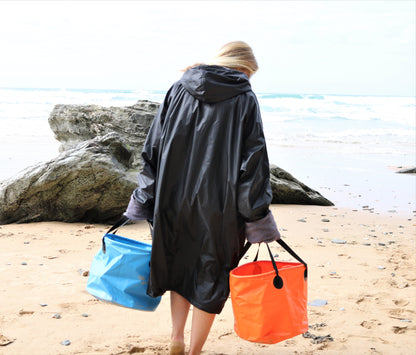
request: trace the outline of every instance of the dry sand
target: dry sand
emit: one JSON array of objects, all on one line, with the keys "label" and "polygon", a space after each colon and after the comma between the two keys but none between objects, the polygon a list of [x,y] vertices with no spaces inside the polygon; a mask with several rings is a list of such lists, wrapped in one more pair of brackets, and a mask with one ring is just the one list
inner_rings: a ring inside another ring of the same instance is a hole
[{"label": "dry sand", "polygon": [[[368,211],[356,211],[331,207],[274,205],[272,209],[286,242],[309,264],[308,302],[318,299],[327,300],[327,305],[320,307],[308,306],[310,333],[322,337],[323,342],[315,343],[301,335],[273,346],[251,343],[237,337],[233,330],[233,318],[230,299],[226,304],[223,312],[217,317],[204,350],[204,354],[416,354],[416,289],[415,216],[395,213],[378,215]],[[47,222],[0,226],[0,354],[167,354],[170,332],[169,298],[166,294],[156,312],[143,312],[101,303],[85,291],[87,277],[82,275],[82,269],[88,270],[93,256],[100,247],[101,237],[108,226]],[[141,222],[121,228],[120,234],[144,241],[150,241],[147,225]],[[279,261],[292,259],[274,242],[273,252],[279,254]],[[332,243],[334,239],[345,240],[346,244]],[[190,321],[185,332],[189,338]],[[61,345],[68,339],[71,345]],[[251,247],[249,260],[255,250]]]}]

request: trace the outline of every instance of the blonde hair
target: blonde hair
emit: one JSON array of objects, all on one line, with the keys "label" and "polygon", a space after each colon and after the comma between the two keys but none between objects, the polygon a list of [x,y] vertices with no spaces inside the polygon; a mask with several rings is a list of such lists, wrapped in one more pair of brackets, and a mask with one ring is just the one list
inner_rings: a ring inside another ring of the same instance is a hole
[{"label": "blonde hair", "polygon": [[[234,41],[228,43],[221,47],[215,56],[210,61],[209,65],[217,65],[245,72],[250,78],[259,68],[256,59],[252,50],[250,46],[246,43],[242,41]],[[197,63],[183,69],[182,71],[185,71],[189,69],[197,66],[204,65],[204,63]]]},{"label": "blonde hair", "polygon": [[258,64],[255,57],[251,47],[246,43],[242,41],[234,41],[228,43],[221,47],[215,56],[214,56],[209,64],[223,66],[232,69],[243,71],[250,77],[258,70]]}]

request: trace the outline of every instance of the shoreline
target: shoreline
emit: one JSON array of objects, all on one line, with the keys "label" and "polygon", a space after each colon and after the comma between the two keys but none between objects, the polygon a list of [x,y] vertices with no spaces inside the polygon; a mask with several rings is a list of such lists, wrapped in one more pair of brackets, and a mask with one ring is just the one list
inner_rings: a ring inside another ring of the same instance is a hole
[{"label": "shoreline", "polygon": [[[395,97],[385,100],[378,97],[362,98],[358,95],[335,95],[336,99],[330,95],[292,95],[273,93],[259,94],[259,99],[270,162],[287,171],[300,181],[323,195],[338,207],[356,208],[360,210],[367,205],[377,213],[391,210],[410,211],[416,210],[416,191],[415,176],[406,176],[394,173],[390,167],[414,165],[414,104],[411,100]],[[124,91],[122,96],[118,90],[91,91],[83,89],[38,91],[34,89],[3,91],[5,97],[1,102],[0,128],[4,134],[0,146],[0,181],[11,178],[28,167],[55,158],[59,153],[60,143],[56,140],[48,122],[48,117],[56,104],[93,104],[120,107],[132,105],[140,98],[161,102],[164,96],[162,92],[140,90]]]},{"label": "shoreline", "polygon": [[[398,213],[411,213],[416,210],[416,178],[415,174],[398,174],[396,171],[401,164],[393,165],[391,161],[383,163],[381,157],[371,160],[371,156],[366,157],[355,154],[340,156],[333,153],[327,154],[322,158],[325,148],[321,146],[317,152],[311,151],[306,147],[285,147],[268,144],[270,164],[276,165],[284,169],[300,181],[315,190],[334,203],[335,207],[357,209],[370,208],[376,213],[387,213],[394,210]],[[0,143],[4,153],[0,157],[0,183],[12,179],[27,168],[53,159],[59,155],[59,142],[51,138],[46,141],[31,137],[34,139],[11,143],[7,141]]]},{"label": "shoreline", "polygon": [[[412,355],[416,346],[416,279],[413,274],[416,267],[416,218],[414,214],[388,213],[379,214],[345,208],[297,205],[272,205],[271,209],[284,239],[309,265],[308,302],[323,298],[328,304],[321,307],[308,306],[309,332],[326,340],[316,344],[301,335],[274,345],[254,344],[238,338],[233,330],[233,318],[230,299],[215,321],[204,350],[204,355],[275,354],[313,354],[318,351],[324,354],[397,354]],[[99,248],[102,236],[109,226],[80,223],[41,222],[40,223],[0,225],[0,247],[2,254],[0,265],[0,343],[8,339],[11,343],[0,348],[3,355],[30,353],[35,355],[62,354],[167,354],[170,334],[169,296],[165,294],[156,312],[143,312],[119,307],[98,301],[84,290],[87,280],[81,271],[89,269],[92,258]],[[147,242],[151,240],[146,222],[138,222],[121,228],[120,235]],[[279,255],[278,260],[293,260],[285,251],[272,243],[272,252]],[[247,261],[254,257],[257,248],[251,248]],[[260,258],[266,259],[267,251],[261,249]],[[188,321],[185,335],[189,337],[190,322]],[[68,339],[72,344],[65,346],[60,343]],[[346,242],[339,244],[333,241],[341,240]],[[53,318],[58,313],[61,319]]]}]

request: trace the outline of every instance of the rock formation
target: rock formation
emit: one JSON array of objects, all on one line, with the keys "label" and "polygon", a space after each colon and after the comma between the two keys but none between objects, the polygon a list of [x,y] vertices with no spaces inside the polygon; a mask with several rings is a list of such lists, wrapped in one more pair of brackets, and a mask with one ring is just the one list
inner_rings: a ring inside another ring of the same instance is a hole
[{"label": "rock formation", "polygon": [[291,204],[314,205],[331,206],[334,204],[325,198],[318,192],[310,188],[296,179],[289,173],[282,169],[274,165],[270,165],[270,179],[273,196],[272,203],[279,204]]},{"label": "rock formation", "polygon": [[131,153],[126,147],[119,135],[113,132],[81,143],[74,147],[65,151],[51,161],[28,168],[12,179],[0,183],[0,224],[46,221],[84,222],[110,222],[118,219],[128,203],[131,193],[136,186],[137,173],[128,171],[131,165]]},{"label": "rock formation", "polygon": [[[61,153],[53,160],[28,168],[13,178],[0,183],[0,224],[45,221],[111,223],[118,219],[125,210],[132,192],[136,187],[137,175],[140,165],[140,155],[142,146],[153,118],[160,104],[147,101],[140,101],[131,107],[115,107],[105,108],[97,106],[56,105],[49,118],[50,125],[61,145]],[[312,204],[329,206],[333,204],[317,192],[300,182],[287,172],[276,166],[271,166],[270,177],[273,194],[273,203],[286,204]]]},{"label": "rock formation", "polygon": [[404,168],[397,171],[396,173],[407,174],[416,174],[416,167],[412,167],[414,168]]},{"label": "rock formation", "polygon": [[124,107],[103,107],[95,105],[56,105],[51,113],[49,117],[49,124],[57,140],[61,143],[60,152],[73,147],[79,143],[112,132],[116,132],[122,137],[128,147],[132,149],[132,168],[141,166],[141,160],[140,156],[142,147],[153,119],[160,105],[158,103],[145,100],[139,100],[135,105]]}]

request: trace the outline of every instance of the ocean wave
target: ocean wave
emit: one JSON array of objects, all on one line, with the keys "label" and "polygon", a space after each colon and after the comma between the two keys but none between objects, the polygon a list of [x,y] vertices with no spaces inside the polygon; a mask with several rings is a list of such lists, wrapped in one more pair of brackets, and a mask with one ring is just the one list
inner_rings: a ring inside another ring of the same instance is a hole
[{"label": "ocean wave", "polygon": [[296,99],[289,97],[278,97],[271,95],[267,98],[261,97],[259,99],[260,107],[266,119],[273,119],[277,121],[287,121],[305,118],[318,120],[323,118],[327,118],[333,120],[340,119],[356,121],[383,121],[406,125],[410,127],[415,127],[414,110],[412,98],[400,97],[368,97],[346,96],[326,96],[321,100],[310,100]]},{"label": "ocean wave", "polygon": [[326,98],[322,95],[314,94],[296,94],[276,93],[261,93],[256,95],[258,98],[267,99],[285,98],[298,99],[309,99],[322,100]]},{"label": "ocean wave", "polygon": [[[356,130],[358,134],[364,134],[368,131],[377,132],[384,135],[380,130],[400,131],[407,136],[414,133],[415,122],[414,117],[414,97],[392,97],[307,94],[279,93],[260,93],[258,97],[263,120],[265,125],[288,131],[295,130],[306,132],[323,132]],[[55,104],[92,104],[104,106],[129,106],[135,104],[140,98],[158,102],[163,100],[165,92],[161,90],[144,90],[140,89],[132,90],[86,89],[0,88],[0,120],[47,120]]]}]

